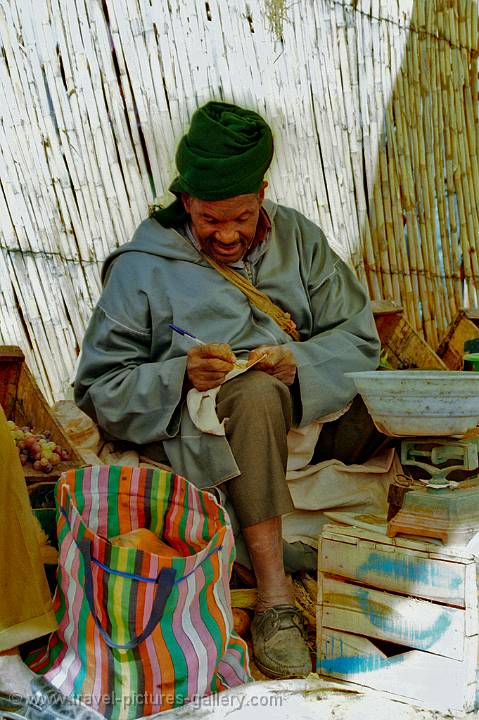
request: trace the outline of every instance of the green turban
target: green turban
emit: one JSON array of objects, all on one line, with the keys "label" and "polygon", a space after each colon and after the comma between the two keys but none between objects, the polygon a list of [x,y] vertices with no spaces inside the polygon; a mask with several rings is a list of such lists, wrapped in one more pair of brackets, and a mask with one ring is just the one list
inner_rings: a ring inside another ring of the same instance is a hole
[{"label": "green turban", "polygon": [[[258,192],[261,187],[264,175],[271,162],[273,154],[273,140],[270,128],[260,115],[232,104],[211,101],[194,113],[188,133],[180,141],[176,154],[176,163],[179,174],[168,190],[177,195],[183,192],[204,200],[219,200],[239,195]],[[150,215],[167,227],[181,225],[187,218],[180,197],[165,209],[154,208]]]}]

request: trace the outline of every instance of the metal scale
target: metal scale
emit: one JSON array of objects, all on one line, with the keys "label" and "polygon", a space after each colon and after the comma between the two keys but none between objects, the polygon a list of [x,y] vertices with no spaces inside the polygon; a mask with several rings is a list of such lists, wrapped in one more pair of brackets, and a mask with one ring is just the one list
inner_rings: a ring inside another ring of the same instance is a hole
[{"label": "metal scale", "polygon": [[[417,438],[410,438],[401,440],[401,461],[405,474],[397,478],[396,483],[391,486],[389,494],[390,509],[388,517],[388,536],[393,537],[399,533],[440,539],[445,543],[456,545],[465,545],[479,532],[479,473],[474,473],[479,467],[479,435],[470,433],[464,436]],[[473,474],[461,481],[450,480],[448,475],[457,470],[466,471]],[[424,471],[425,478],[415,479],[407,475],[408,467],[416,467]]]},{"label": "metal scale", "polygon": [[[465,545],[479,533],[479,372],[423,370],[379,370],[348,373],[360,393],[378,429],[385,434],[400,439],[403,472],[391,487],[389,495],[388,534],[392,538],[398,533],[439,539],[454,545]],[[459,470],[465,479],[458,482],[449,475]]]}]

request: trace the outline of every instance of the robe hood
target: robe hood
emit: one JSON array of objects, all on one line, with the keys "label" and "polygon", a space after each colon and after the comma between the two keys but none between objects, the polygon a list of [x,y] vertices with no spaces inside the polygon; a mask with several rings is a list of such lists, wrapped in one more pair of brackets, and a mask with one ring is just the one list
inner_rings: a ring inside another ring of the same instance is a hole
[{"label": "robe hood", "polygon": [[[102,284],[106,279],[111,265],[116,258],[123,254],[130,252],[140,252],[151,255],[177,260],[187,261],[203,265],[205,261],[190,241],[173,228],[164,228],[156,219],[150,218],[144,220],[136,230],[131,241],[114,250],[106,259],[102,267],[101,276]],[[276,214],[277,204],[267,199],[263,201],[263,206],[271,222]]]}]

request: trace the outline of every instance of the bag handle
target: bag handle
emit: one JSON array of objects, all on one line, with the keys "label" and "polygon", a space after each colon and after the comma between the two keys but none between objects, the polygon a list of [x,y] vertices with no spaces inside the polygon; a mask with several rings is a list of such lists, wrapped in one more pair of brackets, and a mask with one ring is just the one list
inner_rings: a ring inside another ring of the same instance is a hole
[{"label": "bag handle", "polygon": [[[171,568],[162,568],[156,579],[145,578],[127,573],[121,572],[113,573],[140,581],[156,582],[157,587],[151,614],[147,624],[142,632],[125,644],[119,644],[114,642],[103,627],[97,613],[94,601],[92,565],[91,540],[77,540],[76,543],[83,558],[85,570],[85,593],[93,618],[102,638],[109,647],[115,649],[129,650],[140,644],[150,635],[162,618],[169,595],[175,583],[176,571]],[[112,571],[101,563],[102,568],[108,573]]]},{"label": "bag handle", "polygon": [[203,258],[226,279],[238,288],[248,299],[252,304],[273,319],[281,329],[289,335],[295,341],[300,341],[301,338],[291,314],[282,310],[279,306],[274,303],[268,295],[257,288],[251,281],[229,266],[217,262],[212,258],[204,253],[201,253]]}]

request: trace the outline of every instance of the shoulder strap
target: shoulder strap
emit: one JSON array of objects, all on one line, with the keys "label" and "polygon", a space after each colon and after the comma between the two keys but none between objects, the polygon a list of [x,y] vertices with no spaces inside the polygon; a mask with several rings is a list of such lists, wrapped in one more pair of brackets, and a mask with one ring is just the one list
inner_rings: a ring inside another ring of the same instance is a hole
[{"label": "shoulder strap", "polygon": [[252,304],[272,318],[279,326],[283,330],[295,341],[300,341],[300,336],[295,323],[290,314],[284,311],[277,305],[264,293],[257,288],[245,277],[231,268],[217,262],[207,255],[203,254],[204,259],[224,277],[244,293]]}]

